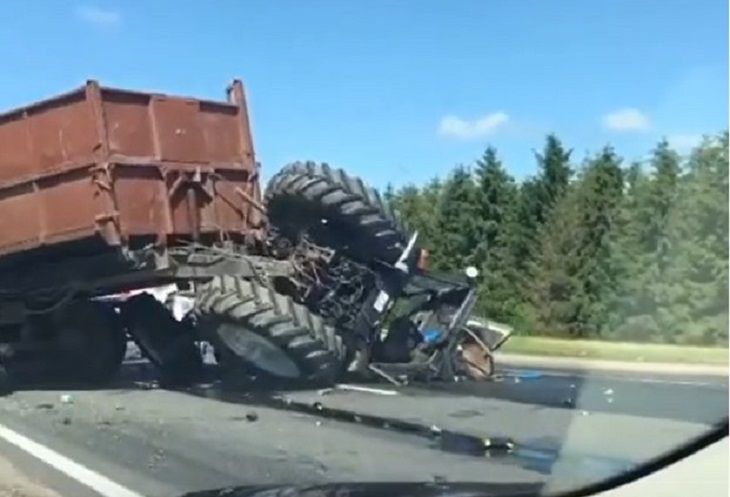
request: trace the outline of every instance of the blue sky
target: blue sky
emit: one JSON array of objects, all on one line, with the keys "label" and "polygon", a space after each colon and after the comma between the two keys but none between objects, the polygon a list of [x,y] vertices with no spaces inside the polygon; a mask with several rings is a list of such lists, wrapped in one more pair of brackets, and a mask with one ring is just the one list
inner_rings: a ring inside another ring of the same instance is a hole
[{"label": "blue sky", "polygon": [[662,135],[685,150],[702,135],[728,127],[727,1],[723,0],[607,0],[343,1],[187,1],[139,0],[119,1],[4,0],[0,5],[0,108],[10,108],[78,86],[90,77],[108,85],[218,98],[231,78],[240,76],[246,84],[258,157],[269,176],[289,160],[304,159],[327,161],[359,174],[375,185],[417,183],[445,173],[456,163],[471,164],[489,143],[496,146],[510,172],[520,178],[536,171],[532,151],[542,145],[545,133],[554,132],[581,157],[609,142],[626,158],[641,158]]}]

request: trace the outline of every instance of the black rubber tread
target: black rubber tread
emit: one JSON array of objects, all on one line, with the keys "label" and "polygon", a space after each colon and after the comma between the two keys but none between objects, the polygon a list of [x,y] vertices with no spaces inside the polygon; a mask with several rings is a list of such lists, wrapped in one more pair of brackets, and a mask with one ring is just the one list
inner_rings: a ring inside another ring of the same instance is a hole
[{"label": "black rubber tread", "polygon": [[61,312],[59,319],[55,324],[61,333],[64,327],[73,328],[82,335],[83,344],[80,350],[65,351],[69,355],[63,359],[65,363],[62,374],[67,379],[87,382],[102,383],[111,380],[117,373],[123,361],[126,350],[126,334],[119,318],[113,308],[100,302],[88,301],[78,301],[71,304]]},{"label": "black rubber tread", "polygon": [[195,337],[188,325],[176,321],[168,309],[151,295],[146,293],[142,293],[131,298],[122,306],[121,311],[122,318],[127,330],[144,355],[159,369],[163,380],[170,383],[179,383],[186,382],[196,379],[202,372],[202,359],[200,351],[195,342]]},{"label": "black rubber tread", "polygon": [[288,297],[255,282],[232,276],[218,276],[198,288],[196,299],[196,314],[203,329],[215,332],[214,341],[223,344],[243,362],[248,369],[254,370],[264,376],[275,377],[271,372],[262,370],[246,358],[246,348],[235,344],[236,338],[228,332],[222,333],[218,326],[222,323],[234,324],[245,333],[252,332],[274,344],[298,367],[300,376],[297,380],[315,383],[330,384],[337,380],[342,370],[345,353],[340,337],[335,334],[334,329],[326,325],[319,316],[313,314],[303,306],[295,303]]},{"label": "black rubber tread", "polygon": [[354,258],[365,263],[378,259],[391,264],[397,261],[408,241],[406,231],[390,206],[375,189],[370,188],[359,178],[350,176],[341,169],[334,169],[325,164],[318,164],[314,162],[296,162],[286,166],[269,181],[265,196],[269,219],[284,235],[293,237],[309,223],[320,223],[323,217],[340,232],[340,239],[346,240],[347,246],[341,248]]}]

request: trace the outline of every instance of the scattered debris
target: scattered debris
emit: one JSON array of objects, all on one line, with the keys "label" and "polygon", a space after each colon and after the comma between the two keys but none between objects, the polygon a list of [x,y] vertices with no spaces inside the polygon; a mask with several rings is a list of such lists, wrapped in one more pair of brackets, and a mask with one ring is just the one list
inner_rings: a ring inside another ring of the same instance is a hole
[{"label": "scattered debris", "polygon": [[589,412],[585,410],[581,410],[581,415],[584,416],[588,416],[589,414]]},{"label": "scattered debris", "polygon": [[[337,390],[352,391],[388,396],[395,396],[400,394],[396,390],[388,389],[376,388],[364,386],[348,384],[339,384],[335,387]],[[333,389],[327,389],[331,391]]]},{"label": "scattered debris", "polygon": [[135,387],[136,386],[142,390],[151,390],[159,388],[159,383],[156,381],[138,381],[136,382],[135,383]]},{"label": "scattered debris", "polygon": [[536,380],[542,378],[543,374],[539,371],[527,370],[519,370],[514,373],[514,377],[523,380]]},{"label": "scattered debris", "polygon": [[609,404],[612,404],[614,402],[614,398],[613,397],[609,397],[606,399]]},{"label": "scattered debris", "polygon": [[64,417],[61,422],[62,422],[63,425],[70,425],[71,423],[71,418],[67,417]]},{"label": "scattered debris", "polygon": [[40,403],[35,406],[37,410],[38,409],[50,410],[54,408],[54,404],[50,403]]},{"label": "scattered debris", "polygon": [[612,388],[608,388],[603,391],[603,395],[610,396],[614,394],[614,390]]},{"label": "scattered debris", "polygon": [[254,422],[258,420],[258,415],[256,412],[252,411],[248,412],[247,412],[245,416],[245,419],[250,422]]},{"label": "scattered debris", "polygon": [[124,411],[125,409],[125,407],[123,406],[115,406],[115,411]]},{"label": "scattered debris", "polygon": [[63,404],[72,404],[74,400],[72,396],[69,394],[62,394],[60,397],[60,402]]},{"label": "scattered debris", "polygon": [[318,420],[315,422],[315,426],[320,427],[322,424],[322,422]]}]

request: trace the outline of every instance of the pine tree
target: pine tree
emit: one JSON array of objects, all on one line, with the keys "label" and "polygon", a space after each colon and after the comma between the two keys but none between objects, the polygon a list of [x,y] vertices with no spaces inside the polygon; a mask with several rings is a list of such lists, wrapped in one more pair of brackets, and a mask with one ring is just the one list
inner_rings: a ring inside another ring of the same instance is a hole
[{"label": "pine tree", "polygon": [[465,267],[474,263],[479,236],[479,223],[478,210],[476,202],[476,188],[470,172],[462,166],[458,166],[452,173],[443,186],[443,191],[436,215],[436,226],[439,236],[434,240],[433,255],[433,267],[444,270],[461,270]]},{"label": "pine tree", "polygon": [[682,183],[677,199],[677,207],[671,219],[670,231],[673,242],[669,259],[671,264],[668,270],[669,293],[671,316],[674,322],[678,323],[678,336],[674,337],[676,341],[705,344],[718,343],[727,343],[728,334],[728,135],[727,131],[718,137],[707,139],[692,152],[688,164],[688,172]]},{"label": "pine tree", "polygon": [[539,173],[535,177],[526,179],[520,187],[516,197],[515,216],[516,224],[513,231],[513,249],[516,262],[516,270],[525,284],[533,277],[529,273],[530,264],[536,256],[540,244],[538,234],[548,219],[553,208],[568,191],[573,174],[570,164],[571,151],[565,149],[560,141],[553,133],[546,137],[545,144],[541,153],[535,153]]},{"label": "pine tree", "polygon": [[579,196],[578,188],[574,188],[560,198],[552,210],[549,217],[539,230],[537,238],[538,243],[534,258],[527,266],[530,277],[523,288],[534,320],[534,330],[537,334],[563,336],[579,335],[581,331],[577,324],[579,320],[583,289],[578,276],[580,268],[580,246],[577,234],[581,227]]},{"label": "pine tree", "polygon": [[540,326],[543,332],[568,334],[572,336],[590,337],[599,335],[607,326],[608,314],[604,299],[607,289],[613,288],[615,281],[615,270],[611,265],[609,235],[615,221],[623,193],[623,177],[620,161],[611,147],[605,147],[601,152],[587,162],[577,184],[559,200],[540,231],[540,252],[531,270],[533,301]]},{"label": "pine tree", "polygon": [[513,178],[506,172],[493,147],[487,147],[481,159],[477,161],[476,176],[477,182],[476,197],[478,206],[480,222],[480,237],[476,262],[481,266],[486,264],[492,252],[504,245],[506,240],[505,229],[507,224],[513,217],[514,204],[516,192]]},{"label": "pine tree", "polygon": [[555,134],[548,134],[542,153],[535,154],[539,169],[536,207],[534,213],[537,224],[544,224],[548,218],[550,210],[566,191],[573,174],[570,163],[571,150],[566,150]]},{"label": "pine tree", "polygon": [[518,300],[514,270],[515,264],[512,247],[515,222],[514,208],[517,190],[513,178],[506,172],[493,147],[488,147],[477,164],[476,172],[477,184],[476,195],[479,219],[479,236],[477,250],[475,256],[475,264],[480,270],[480,311],[491,318],[499,320],[511,320]]},{"label": "pine tree", "polygon": [[662,335],[673,335],[679,332],[676,320],[671,317],[671,291],[667,270],[672,261],[669,256],[672,243],[669,231],[669,223],[677,204],[677,192],[681,169],[679,155],[671,149],[667,141],[663,139],[654,150],[650,161],[651,175],[648,179],[637,174],[627,194],[620,218],[621,222],[614,236],[615,240],[613,259],[619,270],[614,298],[609,297],[615,337],[623,339],[644,340],[660,340]]},{"label": "pine tree", "polygon": [[431,249],[435,243],[436,223],[436,214],[438,210],[440,191],[440,183],[435,179],[427,187],[420,189],[413,185],[407,185],[394,194],[391,203],[394,209],[410,231],[417,231],[419,236],[419,245],[427,249]]}]

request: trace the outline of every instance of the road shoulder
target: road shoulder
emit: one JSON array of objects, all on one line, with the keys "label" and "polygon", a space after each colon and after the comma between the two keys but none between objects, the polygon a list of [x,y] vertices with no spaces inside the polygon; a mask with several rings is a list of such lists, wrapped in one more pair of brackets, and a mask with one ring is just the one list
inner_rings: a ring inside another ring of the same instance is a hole
[{"label": "road shoulder", "polygon": [[20,470],[17,464],[10,461],[4,449],[0,454],[0,496],[25,497],[60,497],[60,494],[49,488],[44,484],[25,472]]},{"label": "road shoulder", "polygon": [[634,362],[598,359],[588,359],[568,357],[547,357],[524,354],[501,352],[496,355],[497,364],[507,367],[523,367],[539,369],[557,369],[581,372],[629,372],[674,375],[701,376],[728,376],[728,367],[721,365],[688,364],[649,362]]}]

